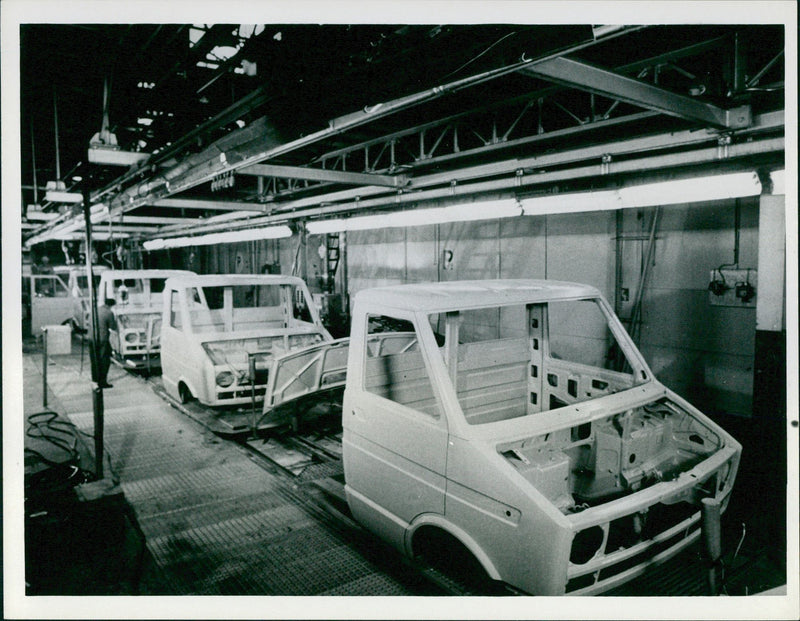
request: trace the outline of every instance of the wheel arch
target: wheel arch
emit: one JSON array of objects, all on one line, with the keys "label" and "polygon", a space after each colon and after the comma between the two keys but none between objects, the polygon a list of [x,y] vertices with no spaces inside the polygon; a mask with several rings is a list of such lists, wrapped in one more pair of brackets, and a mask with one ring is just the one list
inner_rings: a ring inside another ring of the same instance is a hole
[{"label": "wheel arch", "polygon": [[436,514],[426,514],[416,517],[407,530],[405,540],[406,552],[412,559],[415,553],[414,548],[416,537],[425,532],[438,531],[447,535],[452,538],[469,552],[483,568],[489,577],[494,580],[503,580],[495,565],[489,556],[483,549],[466,531],[449,521],[443,516]]}]

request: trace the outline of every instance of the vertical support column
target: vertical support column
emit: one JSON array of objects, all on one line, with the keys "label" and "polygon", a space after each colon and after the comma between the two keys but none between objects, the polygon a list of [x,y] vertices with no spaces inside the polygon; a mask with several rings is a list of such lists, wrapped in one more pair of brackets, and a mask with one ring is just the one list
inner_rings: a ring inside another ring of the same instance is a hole
[{"label": "vertical support column", "polygon": [[458,350],[459,334],[459,329],[461,317],[459,312],[446,312],[445,337],[445,361],[447,365],[451,381],[454,389],[458,391],[457,382]]},{"label": "vertical support column", "polygon": [[764,527],[773,546],[769,547],[781,555],[786,548],[787,430],[786,319],[785,315],[786,299],[785,195],[764,195],[760,199],[758,239],[758,289],[757,294],[753,397],[753,421],[758,433],[744,443],[743,459],[749,473],[758,481],[762,498],[769,499],[770,510],[764,513]]},{"label": "vertical support column", "polygon": [[349,326],[350,309],[349,302],[348,262],[347,249],[347,236],[346,232],[340,232],[340,254],[341,268],[340,272],[341,276],[341,295],[342,305],[341,309],[345,320],[345,324]]},{"label": "vertical support column", "polygon": [[93,398],[94,424],[95,464],[95,474],[98,480],[103,479],[104,475],[103,458],[104,460],[104,399],[103,390],[98,385],[94,385],[92,394]]},{"label": "vertical support column", "polygon": [[48,331],[46,326],[43,330],[43,366],[42,370],[43,382],[43,391],[42,406],[46,409],[48,405],[47,397],[48,389],[47,377],[48,373]]},{"label": "vertical support column", "polygon": [[623,232],[624,218],[622,209],[618,209],[615,213],[615,276],[614,299],[614,308],[615,314],[620,318],[622,314],[622,295],[623,273]]},{"label": "vertical support column", "polygon": [[90,346],[90,357],[92,369],[93,389],[93,421],[95,452],[95,474],[99,480],[103,478],[104,441],[104,412],[103,389],[97,384],[99,368],[99,347],[98,340],[99,330],[96,295],[93,275],[92,254],[91,199],[89,185],[90,180],[88,173],[83,181],[83,211],[85,223],[85,229],[87,276],[91,322],[91,330],[92,338]]},{"label": "vertical support column", "polygon": [[527,414],[542,412],[545,397],[543,389],[543,339],[544,329],[543,304],[529,304],[527,308],[527,319],[530,362],[528,366],[527,381]]},{"label": "vertical support column", "polygon": [[301,277],[307,284],[309,281],[308,258],[308,236],[305,221],[299,223],[300,229],[300,242],[302,250],[301,267]]},{"label": "vertical support column", "polygon": [[760,201],[758,238],[758,285],[756,315],[756,331],[764,331],[779,332],[785,329],[785,301],[786,297],[785,284],[785,196],[762,195]]}]

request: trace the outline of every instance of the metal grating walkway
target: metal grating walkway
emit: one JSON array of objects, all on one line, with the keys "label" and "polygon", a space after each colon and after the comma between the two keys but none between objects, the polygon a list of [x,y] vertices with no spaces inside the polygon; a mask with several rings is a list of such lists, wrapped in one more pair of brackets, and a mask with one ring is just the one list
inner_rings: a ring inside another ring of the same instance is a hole
[{"label": "metal grating walkway", "polygon": [[[143,380],[113,366],[108,379],[115,387],[105,391],[105,441],[112,467],[145,535],[155,574],[145,578],[145,591],[154,594],[294,595],[404,595],[422,592],[414,580],[407,580],[403,570],[395,578],[349,543],[341,529],[333,528],[289,488],[290,483],[261,469],[239,445],[220,439],[164,402]],[[92,433],[93,416],[89,365],[85,360],[82,370],[79,355],[53,356],[48,367],[48,407],[65,415],[85,433]],[[25,377],[24,410],[28,414],[42,410],[42,356],[34,354],[23,356]]]}]

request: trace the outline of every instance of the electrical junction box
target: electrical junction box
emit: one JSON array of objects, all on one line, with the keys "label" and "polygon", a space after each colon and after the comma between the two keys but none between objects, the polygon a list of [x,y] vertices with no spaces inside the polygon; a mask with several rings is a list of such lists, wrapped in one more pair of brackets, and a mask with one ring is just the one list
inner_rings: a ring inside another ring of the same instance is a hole
[{"label": "electrical junction box", "polygon": [[757,296],[757,269],[749,269],[719,268],[711,270],[708,289],[708,300],[710,305],[749,308],[755,308]]}]

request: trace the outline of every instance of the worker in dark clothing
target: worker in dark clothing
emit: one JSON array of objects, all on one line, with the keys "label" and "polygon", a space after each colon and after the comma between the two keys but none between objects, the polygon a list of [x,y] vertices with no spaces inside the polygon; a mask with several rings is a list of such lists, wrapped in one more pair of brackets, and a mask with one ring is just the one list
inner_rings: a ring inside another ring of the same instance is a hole
[{"label": "worker in dark clothing", "polygon": [[32,268],[32,272],[36,274],[53,274],[54,272],[53,266],[50,263],[49,256],[45,255],[41,257],[40,262],[33,265]]},{"label": "worker in dark clothing", "polygon": [[97,312],[98,319],[97,350],[97,361],[98,367],[95,379],[101,389],[114,387],[107,382],[107,376],[111,360],[111,348],[109,340],[109,335],[110,329],[117,330],[117,323],[112,308],[115,304],[114,298],[106,298],[103,306],[98,307]]}]

